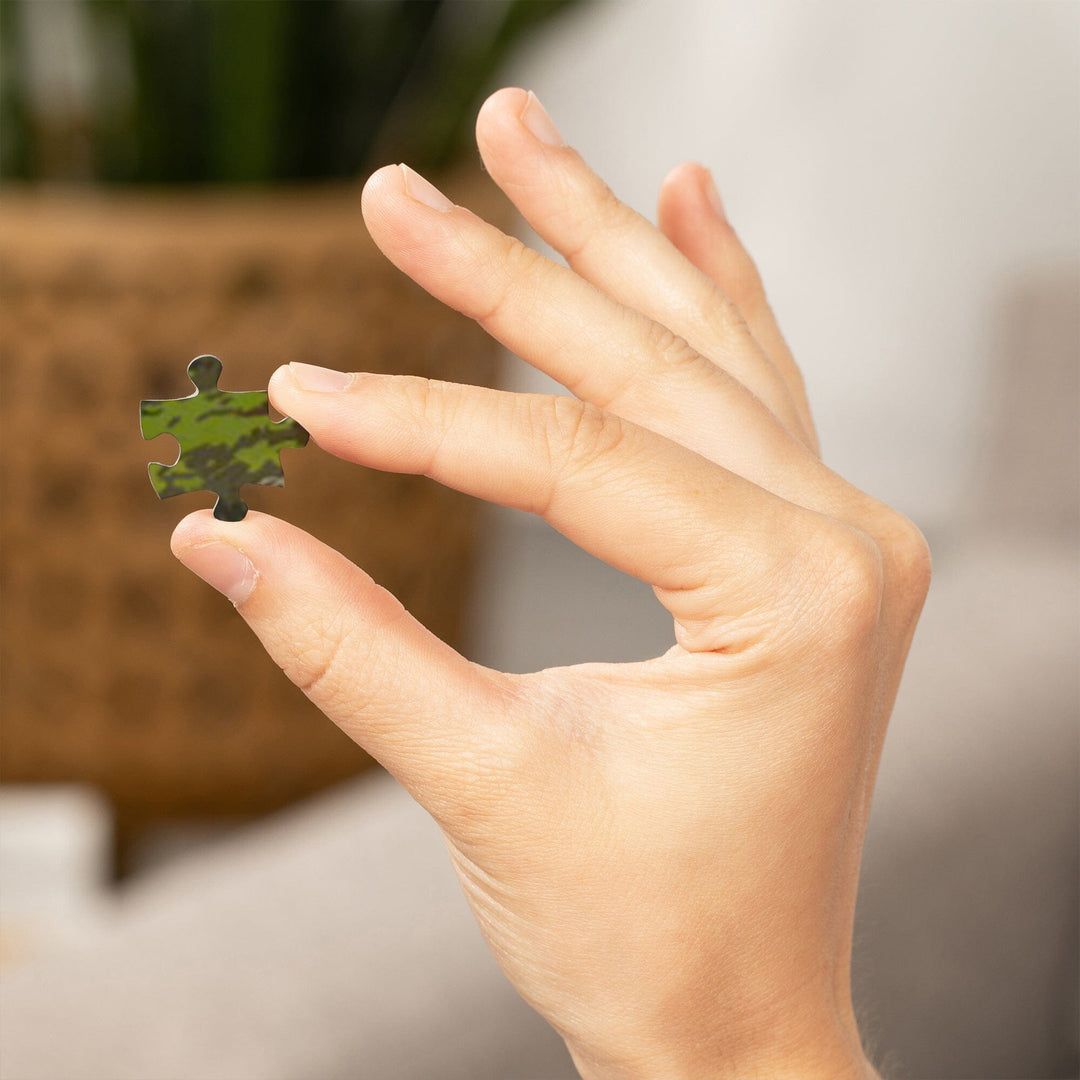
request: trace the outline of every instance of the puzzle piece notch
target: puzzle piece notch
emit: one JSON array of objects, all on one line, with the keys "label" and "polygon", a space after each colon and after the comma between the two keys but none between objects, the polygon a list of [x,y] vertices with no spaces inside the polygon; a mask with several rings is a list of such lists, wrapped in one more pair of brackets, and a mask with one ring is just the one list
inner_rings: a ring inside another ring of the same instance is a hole
[{"label": "puzzle piece notch", "polygon": [[212,490],[218,497],[213,513],[220,520],[242,520],[249,508],[238,492],[244,484],[284,487],[284,477],[279,458],[281,449],[305,446],[310,438],[306,430],[294,420],[269,421],[269,397],[265,391],[229,392],[217,388],[223,365],[217,357],[205,355],[193,359],[187,372],[197,391],[180,399],[145,400],[140,403],[141,430],[145,440],[165,433],[173,435],[180,444],[180,456],[173,465],[154,462],[148,466],[149,478],[160,499],[199,490]]}]

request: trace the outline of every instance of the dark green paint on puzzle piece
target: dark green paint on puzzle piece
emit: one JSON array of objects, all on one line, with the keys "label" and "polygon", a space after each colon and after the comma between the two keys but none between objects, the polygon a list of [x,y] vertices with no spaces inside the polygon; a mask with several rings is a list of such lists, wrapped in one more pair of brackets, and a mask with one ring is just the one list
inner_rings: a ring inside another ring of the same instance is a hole
[{"label": "dark green paint on puzzle piece", "polygon": [[143,439],[151,439],[166,432],[180,441],[181,455],[174,465],[151,463],[148,468],[151,482],[160,499],[201,490],[214,491],[219,496],[213,512],[217,519],[234,521],[243,519],[249,509],[238,493],[245,483],[284,487],[284,477],[278,455],[282,449],[307,445],[309,433],[291,418],[272,423],[268,411],[269,398],[266,392],[226,392],[217,388],[223,365],[218,358],[206,355],[193,360],[187,370],[197,392],[181,399],[145,400],[139,404]]}]

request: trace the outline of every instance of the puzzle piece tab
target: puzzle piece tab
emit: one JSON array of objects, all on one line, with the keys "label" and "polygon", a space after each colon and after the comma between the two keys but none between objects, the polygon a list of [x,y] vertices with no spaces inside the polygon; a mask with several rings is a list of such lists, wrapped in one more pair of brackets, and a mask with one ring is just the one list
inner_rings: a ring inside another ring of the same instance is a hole
[{"label": "puzzle piece tab", "polygon": [[176,437],[181,446],[180,459],[173,465],[151,463],[148,468],[151,482],[160,499],[201,490],[214,491],[218,497],[213,513],[220,520],[241,521],[249,509],[238,493],[244,484],[284,487],[284,477],[278,455],[282,449],[306,446],[310,434],[291,418],[272,423],[268,411],[269,398],[267,392],[230,392],[217,389],[223,365],[217,357],[205,355],[192,360],[187,372],[197,392],[181,399],[144,400],[139,404],[143,439],[151,439],[165,432]]}]

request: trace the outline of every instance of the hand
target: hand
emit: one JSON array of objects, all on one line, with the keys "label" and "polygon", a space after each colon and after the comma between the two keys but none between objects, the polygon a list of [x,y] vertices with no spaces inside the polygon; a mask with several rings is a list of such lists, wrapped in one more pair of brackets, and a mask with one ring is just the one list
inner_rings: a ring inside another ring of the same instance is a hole
[{"label": "hand", "polygon": [[511,88],[492,95],[480,112],[476,133],[487,171],[570,268],[552,263],[446,199],[413,171],[393,165],[374,173],[363,192],[363,215],[376,244],[409,276],[571,390],[576,397],[515,394],[407,377],[338,373],[296,364],[278,369],[269,385],[274,406],[300,421],[326,451],[373,468],[425,474],[466,493],[537,513],[585,549],[649,583],[674,619],[676,646],[648,663],[590,664],[513,676],[475,666],[425,630],[363,572],[303,532],[258,513],[235,525],[198,512],[178,525],[172,547],[189,567],[227,594],[290,678],[336,723],[398,777],[441,826],[462,885],[490,946],[515,987],[560,1031],[585,1078],[871,1077],[851,1010],[849,960],[860,854],[883,735],[930,574],[927,546],[911,522],[852,487],[821,463],[799,374],[768,307],[755,268],[723,214],[707,171],[693,164],[674,169],[660,190],[659,230],[619,202],[559,135],[535,98]]}]

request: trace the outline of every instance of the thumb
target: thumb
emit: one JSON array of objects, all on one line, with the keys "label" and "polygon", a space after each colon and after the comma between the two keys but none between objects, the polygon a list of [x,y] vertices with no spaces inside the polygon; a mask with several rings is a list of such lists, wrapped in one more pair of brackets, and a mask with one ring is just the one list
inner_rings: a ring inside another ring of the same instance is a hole
[{"label": "thumb", "polygon": [[396,598],[343,556],[294,526],[253,511],[240,522],[220,522],[207,510],[183,518],[172,535],[172,552],[190,569],[228,597],[280,667],[331,720],[394,774],[441,823],[467,789],[474,800],[478,783],[493,782],[516,757],[520,731],[506,721],[514,696],[509,677],[471,663],[412,618]]}]

